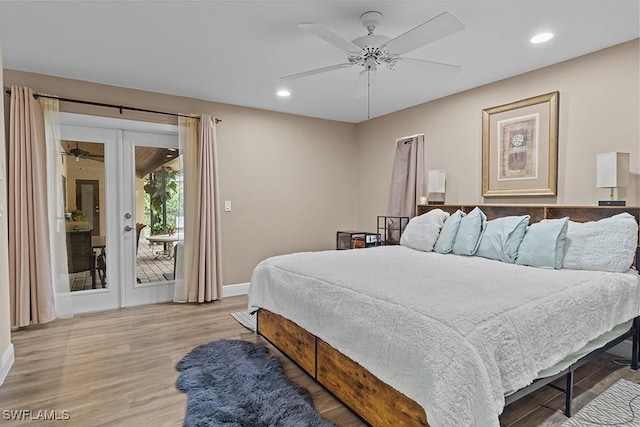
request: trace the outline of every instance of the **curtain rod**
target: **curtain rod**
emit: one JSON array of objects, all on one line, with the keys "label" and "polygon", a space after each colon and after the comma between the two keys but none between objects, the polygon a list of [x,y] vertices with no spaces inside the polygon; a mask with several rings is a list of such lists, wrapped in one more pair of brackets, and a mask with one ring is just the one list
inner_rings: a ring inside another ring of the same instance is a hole
[{"label": "curtain rod", "polygon": [[[87,105],[115,108],[119,109],[121,115],[123,114],[123,110],[127,110],[141,112],[145,112],[149,113],[191,118],[200,119],[199,117],[177,113],[173,113],[153,110],[134,107],[89,101],[65,98],[34,93],[33,95],[34,99],[38,99],[39,97],[51,99],[56,99],[60,101],[76,103]],[[6,96],[10,96],[12,91],[8,88],[5,92]],[[220,123],[222,119],[215,118],[215,124]]]}]

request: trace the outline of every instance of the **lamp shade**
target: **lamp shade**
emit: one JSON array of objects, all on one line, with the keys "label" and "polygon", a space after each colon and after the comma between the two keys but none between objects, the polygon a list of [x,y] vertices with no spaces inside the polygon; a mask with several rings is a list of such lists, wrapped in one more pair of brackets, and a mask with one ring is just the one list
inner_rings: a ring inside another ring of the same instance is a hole
[{"label": "lamp shade", "polygon": [[445,193],[445,188],[446,172],[443,170],[428,170],[428,193]]},{"label": "lamp shade", "polygon": [[596,188],[610,188],[625,187],[628,185],[629,173],[629,153],[611,152],[612,153],[597,154],[597,172],[596,170],[597,179]]}]

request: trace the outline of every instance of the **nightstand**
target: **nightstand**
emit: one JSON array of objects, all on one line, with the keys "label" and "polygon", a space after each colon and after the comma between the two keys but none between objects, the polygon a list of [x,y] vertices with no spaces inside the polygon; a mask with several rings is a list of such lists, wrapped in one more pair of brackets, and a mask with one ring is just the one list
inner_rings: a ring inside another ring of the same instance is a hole
[{"label": "nightstand", "polygon": [[336,234],[336,249],[339,250],[363,248],[374,246],[379,246],[381,240],[379,234],[360,231],[338,231]]}]

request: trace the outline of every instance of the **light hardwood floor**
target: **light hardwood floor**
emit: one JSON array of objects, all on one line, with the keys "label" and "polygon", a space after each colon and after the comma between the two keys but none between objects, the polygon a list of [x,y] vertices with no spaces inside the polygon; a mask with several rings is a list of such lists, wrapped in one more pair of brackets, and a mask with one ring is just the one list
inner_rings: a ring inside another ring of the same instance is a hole
[{"label": "light hardwood floor", "polygon": [[[186,396],[175,388],[175,364],[195,346],[223,338],[240,339],[266,344],[264,340],[241,326],[229,314],[246,308],[247,296],[240,296],[205,305],[160,304],[78,316],[14,332],[11,339],[15,347],[16,361],[4,384],[0,388],[0,424],[10,426],[34,425],[95,426],[181,426],[186,408]],[[560,411],[564,405],[560,393],[550,388],[543,389],[507,407],[501,419],[501,426],[560,426],[566,419]],[[576,411],[619,378],[640,382],[640,375],[627,368],[613,364],[610,357],[604,356],[576,371]],[[288,376],[311,392],[316,409],[328,420],[341,427],[357,427],[366,425],[272,346],[273,353],[280,357]],[[69,410],[70,420],[51,423],[40,421],[7,421],[2,419],[2,410]]]}]

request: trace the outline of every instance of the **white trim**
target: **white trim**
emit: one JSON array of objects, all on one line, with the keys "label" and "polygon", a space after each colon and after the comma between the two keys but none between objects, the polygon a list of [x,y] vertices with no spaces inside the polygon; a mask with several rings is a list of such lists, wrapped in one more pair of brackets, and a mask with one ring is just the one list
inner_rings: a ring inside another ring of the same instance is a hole
[{"label": "white trim", "polygon": [[178,126],[174,125],[130,120],[115,118],[72,113],[59,112],[59,120],[61,124],[74,125],[84,127],[93,127],[113,129],[120,129],[126,131],[134,131],[173,134],[177,136],[178,130]]},{"label": "white trim", "polygon": [[228,285],[223,286],[222,298],[227,297],[249,294],[248,293],[250,283],[246,282],[248,283],[244,283]]},{"label": "white trim", "polygon": [[8,347],[2,356],[2,359],[0,367],[0,385],[3,383],[11,368],[15,360],[14,353],[14,347],[11,342]]}]

